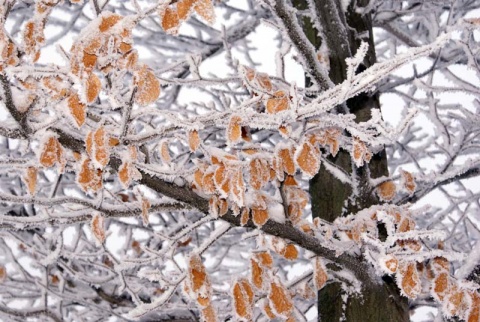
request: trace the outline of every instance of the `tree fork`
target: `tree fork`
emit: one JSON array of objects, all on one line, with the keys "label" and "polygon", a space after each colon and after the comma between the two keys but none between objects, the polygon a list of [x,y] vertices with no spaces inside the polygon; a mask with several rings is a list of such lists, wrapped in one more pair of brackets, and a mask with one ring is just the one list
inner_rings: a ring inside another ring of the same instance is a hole
[{"label": "tree fork", "polygon": [[[319,33],[310,19],[304,17],[302,22],[305,35],[318,51],[323,40],[326,42],[329,52],[330,69],[329,76],[334,84],[338,84],[345,80],[347,67],[345,59],[354,56],[362,41],[368,42],[369,48],[363,63],[359,68],[359,72],[373,65],[376,61],[373,38],[372,24],[370,14],[360,15],[355,8],[367,5],[368,1],[360,0],[350,4],[345,13],[339,0],[314,1],[302,0],[293,0],[296,9],[304,10],[308,9],[309,4],[314,4],[314,8],[309,8],[319,20],[323,30]],[[336,157],[327,158],[348,173],[355,171],[359,179],[359,195],[353,200],[349,199],[352,192],[351,187],[341,182],[322,166],[316,176],[310,181],[309,190],[311,196],[312,212],[313,217],[319,217],[330,222],[334,221],[338,217],[347,213],[353,213],[378,203],[378,199],[374,194],[369,184],[369,177],[376,178],[388,175],[387,161],[385,151],[383,150],[374,156],[368,166],[352,169],[352,162],[349,153],[341,150]],[[344,318],[348,322],[359,322],[368,321],[372,322],[395,321],[401,322],[409,320],[407,299],[401,296],[398,288],[393,280],[389,277],[384,277],[382,283],[373,285],[364,282],[362,295],[353,295],[348,298],[345,309],[343,307],[342,289],[340,283],[331,283],[325,286],[318,294],[318,321],[338,321]],[[355,114],[357,123],[367,121],[371,116],[371,109],[380,107],[378,94],[363,93],[348,100],[346,105],[350,113]],[[306,80],[306,86],[311,85],[311,80],[307,75]]]}]

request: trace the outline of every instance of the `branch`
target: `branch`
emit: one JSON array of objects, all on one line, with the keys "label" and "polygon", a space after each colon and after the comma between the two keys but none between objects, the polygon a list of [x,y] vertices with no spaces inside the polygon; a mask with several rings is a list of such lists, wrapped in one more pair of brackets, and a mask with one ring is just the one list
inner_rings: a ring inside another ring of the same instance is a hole
[{"label": "branch", "polygon": [[27,112],[21,113],[16,107],[14,103],[11,89],[9,81],[7,77],[4,73],[0,73],[0,81],[2,85],[3,91],[3,99],[6,107],[9,112],[18,124],[19,126],[19,130],[23,137],[26,137],[29,132],[29,128],[27,122]]}]

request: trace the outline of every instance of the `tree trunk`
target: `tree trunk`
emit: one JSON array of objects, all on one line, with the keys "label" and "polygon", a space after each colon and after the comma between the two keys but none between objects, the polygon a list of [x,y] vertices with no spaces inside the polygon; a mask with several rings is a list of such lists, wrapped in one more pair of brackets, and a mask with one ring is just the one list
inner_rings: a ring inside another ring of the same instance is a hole
[{"label": "tree trunk", "polygon": [[[314,0],[315,6],[315,13],[321,23],[323,40],[307,17],[302,20],[304,31],[311,43],[318,49],[322,41],[326,41],[329,52],[330,68],[329,75],[334,84],[342,83],[346,76],[346,66],[345,59],[354,55],[363,40],[369,43],[369,49],[364,61],[358,72],[373,65],[376,61],[373,38],[372,25],[370,14],[362,15],[358,14],[355,9],[367,4],[369,0],[362,0],[352,1],[346,12],[342,11],[340,0]],[[339,283],[331,283],[325,286],[318,294],[318,321],[336,322],[343,318],[348,322],[374,322],[395,321],[402,322],[409,321],[408,302],[406,298],[401,296],[398,288],[393,280],[387,276],[379,283],[374,285],[367,283],[363,284],[362,294],[349,296],[344,304],[344,294]],[[335,158],[330,156],[329,160],[349,173],[355,170],[359,181],[359,195],[353,199],[349,198],[352,192],[351,187],[342,183],[322,166],[317,174],[310,182],[309,190],[312,200],[312,211],[313,217],[319,217],[330,222],[334,221],[338,217],[380,203],[369,184],[369,177],[375,178],[388,175],[387,161],[385,151],[379,153],[373,157],[369,165],[361,168],[352,168],[352,162],[349,153],[345,151],[340,151]],[[379,107],[379,96],[364,93],[347,101],[346,106],[349,112],[355,114],[357,123],[367,121],[371,116],[371,110]],[[294,5],[300,10],[308,8],[307,0],[294,0]],[[345,107],[338,107],[338,113],[344,112]],[[306,82],[307,86],[311,83],[307,76]]]}]

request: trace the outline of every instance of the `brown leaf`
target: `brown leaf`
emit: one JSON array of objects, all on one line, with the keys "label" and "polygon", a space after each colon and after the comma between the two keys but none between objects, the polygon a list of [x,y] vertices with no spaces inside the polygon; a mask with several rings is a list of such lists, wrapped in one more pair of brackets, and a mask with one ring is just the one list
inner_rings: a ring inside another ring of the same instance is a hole
[{"label": "brown leaf", "polygon": [[270,291],[268,297],[273,309],[275,313],[283,317],[288,317],[293,310],[293,302],[290,295],[283,285],[277,279],[271,283]]},{"label": "brown leaf", "polygon": [[396,188],[395,184],[391,181],[385,181],[378,186],[376,190],[378,195],[382,201],[392,201],[396,194]]},{"label": "brown leaf", "polygon": [[403,170],[400,171],[401,177],[401,185],[404,191],[405,190],[410,196],[412,196],[416,189],[416,185],[414,177],[411,173]]},{"label": "brown leaf", "polygon": [[77,174],[77,181],[81,188],[86,192],[90,190],[95,192],[102,188],[102,169],[96,169],[89,158],[83,158],[85,159],[81,162],[80,169]]},{"label": "brown leaf", "polygon": [[35,195],[36,186],[37,182],[37,175],[38,169],[35,167],[31,166],[27,168],[24,176],[23,179],[26,185],[30,195],[33,196]]},{"label": "brown leaf", "polygon": [[123,19],[123,17],[119,15],[109,12],[104,12],[102,15],[101,24],[100,22],[99,29],[101,33],[106,32],[109,30],[121,20]]},{"label": "brown leaf", "polygon": [[99,78],[94,73],[90,73],[86,81],[86,95],[87,103],[91,103],[95,101],[97,98],[100,92],[101,88],[101,82]]},{"label": "brown leaf", "polygon": [[149,225],[149,215],[148,213],[151,206],[151,205],[148,199],[144,198],[142,198],[142,219],[144,227]]},{"label": "brown leaf", "polygon": [[104,217],[97,213],[93,215],[91,222],[91,229],[93,234],[98,242],[102,245],[105,240],[106,236],[104,224]]},{"label": "brown leaf", "polygon": [[269,215],[267,209],[253,208],[252,209],[252,219],[255,225],[260,228],[261,227],[268,221],[269,217]]},{"label": "brown leaf", "polygon": [[201,142],[200,139],[198,132],[199,131],[194,130],[189,132],[188,133],[188,139],[189,147],[191,152],[195,152],[198,148],[199,147]]},{"label": "brown leaf", "polygon": [[420,292],[421,291],[421,287],[417,269],[415,263],[407,263],[401,266],[398,273],[401,277],[401,283],[400,287],[404,294],[411,299],[415,299]]},{"label": "brown leaf", "polygon": [[137,104],[144,106],[148,105],[156,101],[160,94],[160,83],[151,70],[149,70],[147,66],[143,65],[139,70],[134,73],[134,83],[137,87],[137,90],[135,98]]},{"label": "brown leaf", "polygon": [[178,32],[178,28],[180,24],[179,16],[176,7],[167,7],[163,13],[161,17],[162,29],[163,27],[164,31],[170,34],[177,34]]},{"label": "brown leaf", "polygon": [[212,0],[197,0],[194,8],[197,14],[207,21],[207,23],[212,24],[215,22],[215,15],[214,8]]},{"label": "brown leaf", "polygon": [[231,145],[240,142],[242,139],[242,135],[241,124],[242,120],[241,117],[237,116],[238,115],[233,115],[230,119],[227,129],[227,133],[226,134],[227,138],[227,142]]},{"label": "brown leaf", "polygon": [[275,92],[272,97],[268,99],[266,105],[266,109],[267,113],[274,114],[288,109],[289,107],[289,100],[286,93],[284,91],[280,90],[276,92]]},{"label": "brown leaf", "polygon": [[313,270],[314,276],[314,284],[317,291],[323,288],[325,285],[328,279],[328,277],[326,269],[321,259],[322,258],[316,257],[313,262],[313,266],[314,266]]},{"label": "brown leaf", "polygon": [[73,118],[75,121],[77,126],[80,127],[85,123],[86,115],[86,105],[82,103],[81,102],[79,97],[77,93],[74,92],[68,97],[68,101],[67,101],[69,109],[70,114]]},{"label": "brown leaf", "polygon": [[0,265],[0,283],[2,283],[6,280],[7,276],[7,272],[6,268],[2,265]]},{"label": "brown leaf", "polygon": [[297,152],[295,158],[296,162],[303,173],[312,178],[318,171],[320,167],[320,150],[316,147],[312,146],[308,141],[305,141],[301,147]]}]

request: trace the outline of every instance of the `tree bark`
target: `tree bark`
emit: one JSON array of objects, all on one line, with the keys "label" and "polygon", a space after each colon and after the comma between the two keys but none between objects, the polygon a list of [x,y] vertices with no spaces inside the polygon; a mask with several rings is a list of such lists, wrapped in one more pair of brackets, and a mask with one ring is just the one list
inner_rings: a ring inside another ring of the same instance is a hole
[{"label": "tree bark", "polygon": [[[322,30],[320,34],[315,28],[313,23],[306,17],[302,20],[304,31],[310,42],[318,49],[324,40],[329,50],[330,71],[328,75],[335,85],[346,79],[346,67],[345,59],[354,56],[362,41],[368,42],[369,50],[358,73],[376,63],[371,17],[370,14],[360,15],[355,9],[368,3],[368,0],[352,1],[345,13],[342,9],[340,0],[294,0],[293,2],[297,9],[304,10],[308,8],[308,2],[315,4],[314,13],[320,22]],[[376,285],[364,283],[361,295],[350,295],[344,303],[345,295],[339,283],[329,283],[318,293],[318,321],[336,322],[342,319],[348,322],[375,322],[394,321],[402,322],[409,321],[408,302],[406,298],[401,296],[398,288],[393,280],[388,276]],[[350,154],[346,151],[341,151],[335,156],[328,159],[348,173],[355,171],[359,182],[359,195],[351,198],[352,191],[351,187],[342,183],[322,166],[316,176],[310,181],[309,190],[312,201],[312,215],[331,222],[340,216],[358,211],[380,202],[369,185],[369,177],[376,178],[388,175],[387,160],[384,150],[374,156],[368,166],[357,168],[352,165]],[[367,121],[371,116],[371,109],[380,107],[378,95],[364,93],[347,101],[346,106],[349,112],[355,114],[357,123]],[[338,107],[338,113],[345,112],[345,107]],[[312,83],[307,75],[306,86]]]}]

